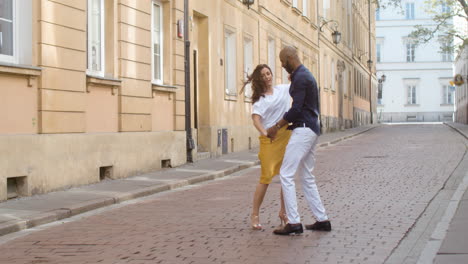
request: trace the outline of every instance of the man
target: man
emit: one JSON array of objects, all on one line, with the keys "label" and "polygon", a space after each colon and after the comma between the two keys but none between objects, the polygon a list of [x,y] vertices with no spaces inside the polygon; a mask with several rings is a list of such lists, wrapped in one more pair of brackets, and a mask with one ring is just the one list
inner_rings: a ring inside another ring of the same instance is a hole
[{"label": "man", "polygon": [[280,59],[282,66],[291,76],[290,94],[293,100],[291,108],[284,114],[283,119],[267,130],[269,138],[274,138],[278,130],[283,126],[292,123],[288,128],[293,130],[291,137],[287,146],[280,172],[280,176],[288,221],[289,223],[282,228],[274,231],[274,234],[281,235],[299,234],[303,232],[303,228],[297,208],[296,191],[295,187],[294,176],[297,172],[302,179],[303,190],[309,206],[317,221],[316,223],[310,225],[306,225],[306,229],[312,230],[331,231],[331,225],[322,202],[315,182],[315,178],[312,173],[315,163],[315,149],[320,131],[318,101],[318,90],[315,78],[310,72],[301,62],[294,47],[287,46],[280,51]]}]

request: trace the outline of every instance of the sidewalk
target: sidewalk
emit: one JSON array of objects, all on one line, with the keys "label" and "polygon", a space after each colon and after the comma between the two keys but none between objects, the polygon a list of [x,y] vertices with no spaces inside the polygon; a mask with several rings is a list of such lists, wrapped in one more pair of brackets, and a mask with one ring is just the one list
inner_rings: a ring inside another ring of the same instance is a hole
[{"label": "sidewalk", "polygon": [[[223,177],[233,173],[259,164],[256,150],[255,150],[232,153],[217,158],[204,160],[174,168],[161,170],[128,178],[116,180],[106,180],[99,183],[41,195],[10,200],[0,203],[0,236],[66,218],[106,206],[141,197],[201,182]],[[359,127],[337,132],[325,134],[319,137],[318,149],[358,135],[379,126],[377,125]]]},{"label": "sidewalk", "polygon": [[[468,235],[468,189],[468,167],[465,171],[465,176],[463,180],[452,197],[443,220],[440,225],[441,229],[446,232],[441,236],[442,240],[440,244],[433,263],[448,264],[468,263],[468,244],[466,243]],[[445,123],[461,134],[468,140],[468,125],[465,125],[457,123]],[[443,221],[448,220],[446,224]]]}]

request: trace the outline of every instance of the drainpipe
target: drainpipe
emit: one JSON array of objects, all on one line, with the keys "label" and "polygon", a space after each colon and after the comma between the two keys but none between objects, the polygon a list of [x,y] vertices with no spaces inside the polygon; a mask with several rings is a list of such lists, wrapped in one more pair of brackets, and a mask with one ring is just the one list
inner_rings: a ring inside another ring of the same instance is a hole
[{"label": "drainpipe", "polygon": [[373,120],[372,103],[372,57],[371,38],[372,40],[371,31],[371,0],[368,0],[368,11],[369,39],[369,57],[368,61],[369,73],[369,94],[370,114],[370,123],[373,124]]},{"label": "drainpipe", "polygon": [[191,120],[191,110],[190,87],[190,45],[188,28],[189,22],[188,15],[189,11],[188,7],[188,0],[184,0],[184,39],[185,49],[184,53],[185,61],[184,67],[185,73],[185,119],[186,141],[186,146],[187,162],[193,162],[192,150],[193,150],[195,146],[194,141],[192,137]]}]

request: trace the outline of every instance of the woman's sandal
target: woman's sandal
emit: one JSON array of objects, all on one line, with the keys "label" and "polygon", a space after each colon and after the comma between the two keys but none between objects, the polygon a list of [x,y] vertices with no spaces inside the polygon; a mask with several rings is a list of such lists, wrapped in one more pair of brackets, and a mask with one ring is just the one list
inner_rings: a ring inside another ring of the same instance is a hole
[{"label": "woman's sandal", "polygon": [[251,215],[251,226],[253,230],[260,230],[262,229],[262,225],[259,222],[259,216],[257,215]]}]

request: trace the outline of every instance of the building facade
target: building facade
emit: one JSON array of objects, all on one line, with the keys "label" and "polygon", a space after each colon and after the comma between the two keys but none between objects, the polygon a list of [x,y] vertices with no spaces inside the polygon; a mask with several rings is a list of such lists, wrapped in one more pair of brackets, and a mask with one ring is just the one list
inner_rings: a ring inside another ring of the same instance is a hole
[{"label": "building facade", "polygon": [[[243,81],[258,63],[267,63],[273,70],[276,84],[288,82],[288,76],[282,68],[278,56],[282,46],[291,45],[297,48],[301,59],[316,77],[321,87],[322,122],[326,131],[369,123],[371,96],[365,97],[374,74],[365,64],[374,52],[363,38],[374,36],[373,26],[366,22],[366,13],[375,12],[364,1],[260,0],[249,6],[238,0],[190,0],[188,12],[188,42],[184,42],[184,0],[94,0],[72,1],[40,0],[0,0],[2,44],[0,48],[0,193],[0,200],[43,193],[79,185],[94,183],[107,178],[118,179],[162,168],[184,164],[188,153],[196,160],[202,157],[215,157],[226,153],[250,149],[258,145],[258,134],[251,122],[251,103],[249,91],[239,94]],[[186,97],[185,44],[189,44],[188,65],[190,69],[190,96]],[[347,41],[333,43],[332,34],[337,28]],[[193,147],[187,139],[187,119],[193,139]],[[338,28],[329,27],[333,21],[337,22]],[[344,8],[335,13],[335,6]],[[348,23],[360,18],[358,23]],[[365,77],[358,77],[357,70]]]},{"label": "building facade", "polygon": [[[454,104],[454,87],[449,84],[452,77],[452,67],[453,55],[449,53],[440,53],[440,45],[446,45],[435,39],[428,44],[416,46],[407,35],[414,30],[415,25],[435,26],[426,10],[425,1],[419,0],[415,1],[403,1],[403,12],[396,12],[399,10],[376,10],[376,29],[377,37],[376,41],[377,57],[377,77],[379,78],[378,119],[381,122],[434,121],[440,121],[453,120]],[[444,7],[440,6],[441,12]]]},{"label": "building facade", "polygon": [[455,122],[466,124],[468,124],[468,84],[467,80],[468,76],[468,48],[465,46],[460,52],[457,57],[455,61],[455,77],[453,81],[455,86]]}]

